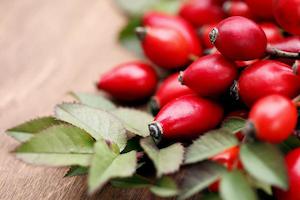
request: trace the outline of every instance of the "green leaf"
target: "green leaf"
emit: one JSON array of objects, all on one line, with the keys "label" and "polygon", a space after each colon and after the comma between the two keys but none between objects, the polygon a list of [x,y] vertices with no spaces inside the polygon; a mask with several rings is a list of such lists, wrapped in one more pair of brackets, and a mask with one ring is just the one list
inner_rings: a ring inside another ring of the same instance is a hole
[{"label": "green leaf", "polygon": [[300,139],[293,135],[291,136],[286,140],[284,141],[280,144],[279,143],[279,148],[280,148],[282,152],[287,153],[296,148],[300,147]]},{"label": "green leaf", "polygon": [[137,16],[141,15],[148,10],[150,10],[154,5],[160,1],[161,0],[115,0],[115,1],[121,10],[126,14],[130,16]]},{"label": "green leaf", "polygon": [[7,130],[6,133],[11,136],[15,138],[17,140],[21,142],[23,142],[27,141],[35,135],[41,131],[52,126],[57,125],[62,123],[62,122],[52,117],[41,117],[43,118],[39,118],[31,120],[15,127]]},{"label": "green leaf", "polygon": [[155,185],[150,188],[150,191],[156,195],[160,197],[165,197],[163,198],[170,197],[174,196],[178,194],[178,189],[176,184],[172,178],[165,176],[161,178],[155,183]]},{"label": "green leaf", "polygon": [[125,148],[127,140],[126,131],[121,122],[118,118],[111,114],[105,111],[98,109],[92,108],[88,106],[79,104],[75,104],[63,103],[65,104],[58,105],[55,109],[55,114],[58,119],[65,121],[85,130],[94,138],[97,140],[102,139],[109,141],[118,145],[121,150]]},{"label": "green leaf", "polygon": [[140,145],[140,138],[138,137],[134,137],[130,139],[127,142],[126,146],[123,150],[122,153],[126,153],[132,151],[132,150],[136,150],[138,152],[143,151],[143,150]]},{"label": "green leaf", "polygon": [[149,138],[145,138],[140,141],[141,146],[152,161],[157,171],[157,177],[161,177],[164,174],[169,174],[178,171],[183,160],[184,148],[181,144],[178,143],[174,144],[162,149],[158,149],[152,139],[148,137]]},{"label": "green leaf", "polygon": [[273,194],[272,190],[272,186],[271,185],[258,180],[251,176],[247,176],[248,180],[251,184],[254,187],[258,189],[259,189],[263,190],[266,194],[271,195]]},{"label": "green leaf", "polygon": [[143,188],[151,186],[151,184],[149,180],[139,175],[133,175],[132,177],[124,178],[119,178],[111,180],[111,184],[115,187],[124,188]]},{"label": "green leaf", "polygon": [[107,111],[108,111],[116,109],[116,105],[105,97],[98,94],[93,94],[77,92],[70,92],[70,94],[82,104],[95,108],[101,109]]},{"label": "green leaf", "polygon": [[172,14],[177,14],[179,10],[181,3],[182,5],[182,0],[161,0],[153,6],[153,10],[154,10],[167,13]]},{"label": "green leaf", "polygon": [[153,121],[153,117],[149,114],[145,112],[138,110],[126,108],[119,108],[111,112],[113,114],[119,118],[123,123],[123,124],[128,131],[136,135],[138,135],[142,137],[146,137],[149,136],[148,124]]},{"label": "green leaf", "polygon": [[284,189],[288,189],[288,179],[283,156],[279,150],[273,145],[266,143],[255,142],[253,143],[243,144],[241,148],[240,155],[241,160],[245,169],[256,179],[261,181],[278,187]]},{"label": "green leaf", "polygon": [[246,178],[240,171],[236,170],[234,171],[225,173],[222,178],[220,186],[220,192],[223,200],[242,200],[240,199],[247,200],[258,200],[258,198],[255,192],[251,187]]},{"label": "green leaf", "polygon": [[196,194],[206,188],[213,183],[219,179],[225,171],[223,167],[213,162],[209,161],[206,161],[192,165],[185,166],[181,172],[184,176],[180,187],[181,191],[179,197],[179,199],[186,199]]},{"label": "green leaf", "polygon": [[20,146],[15,150],[16,157],[28,163],[34,164],[54,166],[66,166],[73,165],[88,166],[93,152],[93,147],[94,141],[92,137],[83,130],[73,126],[69,125],[57,125],[44,130]]},{"label": "green leaf", "polygon": [[212,157],[222,152],[231,147],[238,145],[238,141],[235,136],[230,133],[227,129],[219,129],[217,130],[209,131],[198,139],[194,141],[192,145],[187,148],[187,151],[185,157],[185,163],[188,164],[199,162]]},{"label": "green leaf", "polygon": [[142,50],[140,42],[135,33],[135,31],[136,27],[141,26],[141,19],[138,17],[133,18],[129,19],[128,23],[122,28],[119,34],[118,39],[119,41],[122,45],[123,46],[130,51],[135,53],[137,56],[142,57],[143,57],[143,50]]},{"label": "green leaf", "polygon": [[128,177],[134,174],[135,170],[136,170],[137,164],[136,152],[132,151],[124,154],[120,154],[112,149],[107,145],[105,141],[99,139],[95,144],[94,150],[96,154],[93,155],[89,172],[88,180],[89,192],[93,193],[97,190],[102,188],[110,179],[122,177]]},{"label": "green leaf", "polygon": [[86,175],[88,173],[88,169],[87,167],[77,166],[74,166],[70,167],[70,168],[65,175],[65,177],[70,177],[75,176]]},{"label": "green leaf", "polygon": [[230,118],[226,118],[222,124],[222,128],[227,129],[231,132],[235,134],[236,133],[237,133],[243,129],[245,127],[246,121],[245,119],[238,117],[228,117]]},{"label": "green leaf", "polygon": [[214,193],[210,193],[205,195],[200,199],[203,200],[222,200],[218,194]]}]

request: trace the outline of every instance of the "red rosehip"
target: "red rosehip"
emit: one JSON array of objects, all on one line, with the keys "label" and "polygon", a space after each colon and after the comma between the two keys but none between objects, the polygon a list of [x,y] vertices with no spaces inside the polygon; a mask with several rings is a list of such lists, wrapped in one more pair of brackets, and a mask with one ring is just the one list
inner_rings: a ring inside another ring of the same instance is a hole
[{"label": "red rosehip", "polygon": [[[227,168],[228,171],[230,171],[236,168],[242,169],[242,165],[239,159],[239,152],[240,148],[238,146],[234,146],[215,156],[211,158],[211,160],[216,162],[221,165],[222,165]],[[218,192],[219,190],[219,181],[216,181],[216,182],[209,186],[209,190],[213,192]]]},{"label": "red rosehip", "polygon": [[228,16],[240,16],[248,18],[252,18],[252,15],[248,5],[245,2],[241,1],[226,1],[223,5],[223,9]]},{"label": "red rosehip", "polygon": [[182,67],[190,62],[189,53],[189,48],[187,42],[184,38],[181,33],[173,29],[154,27],[147,27],[143,28],[139,26],[136,30],[138,35],[141,40],[143,49],[146,56],[154,63],[163,68],[168,69],[174,69]]},{"label": "red rosehip", "polygon": [[200,58],[189,66],[186,70],[181,73],[179,79],[181,83],[187,86],[193,90],[201,96],[211,96],[209,97],[219,96],[225,92],[233,83],[238,74],[237,68],[233,62],[227,60],[220,54],[211,54],[213,55],[208,55]]},{"label": "red rosehip", "polygon": [[287,31],[291,33],[296,35],[300,35],[300,0],[274,0],[273,9],[274,15],[276,19],[277,22]]},{"label": "red rosehip", "polygon": [[300,166],[299,168],[300,162],[300,148],[298,148],[291,151],[286,155],[285,160],[286,165],[289,179],[289,190],[287,191],[283,191],[279,189],[275,189],[275,196],[277,200],[299,200],[300,198],[299,187],[300,189]]},{"label": "red rosehip", "polygon": [[192,23],[195,27],[199,27],[206,24],[217,23],[223,19],[224,15],[223,11],[219,5],[213,0],[189,0],[181,6],[179,13],[179,15],[186,19],[188,21]]},{"label": "red rosehip", "polygon": [[282,34],[280,29],[275,24],[271,23],[263,23],[259,24],[261,28],[262,28],[266,35],[268,43],[270,43],[279,42],[283,40],[284,38]]},{"label": "red rosehip", "polygon": [[143,17],[143,25],[146,26],[155,27],[170,28],[179,31],[186,40],[189,46],[191,56],[198,56],[202,55],[202,48],[196,32],[191,24],[182,18],[178,16],[169,15],[164,13],[154,12],[147,12]]},{"label": "red rosehip", "polygon": [[268,95],[273,94],[280,94],[287,97],[292,98],[298,95],[300,90],[300,81],[299,76],[295,75],[291,67],[283,63],[275,61],[269,60],[263,60],[259,61],[248,67],[242,72],[238,81],[238,91],[241,98],[243,102],[250,106],[256,101],[261,98]]},{"label": "red rosehip", "polygon": [[233,16],[235,17],[230,17],[222,21],[211,31],[210,36],[210,40],[221,53],[226,57],[233,60],[251,60],[256,59],[261,57],[265,54],[267,43],[267,39],[265,34],[261,28],[257,24],[251,20],[243,17],[237,16]]},{"label": "red rosehip", "polygon": [[272,47],[274,47],[283,51],[298,53],[300,52],[300,37],[296,36],[291,36],[293,37],[289,37],[277,42],[273,43],[272,42]]},{"label": "red rosehip", "polygon": [[205,48],[212,48],[213,46],[213,45],[210,41],[209,35],[211,31],[216,25],[217,24],[206,24],[208,25],[203,25],[199,30],[201,42]]},{"label": "red rosehip", "polygon": [[259,19],[268,20],[274,19],[273,18],[273,13],[272,6],[273,0],[245,0],[245,1],[248,5],[252,14],[255,15],[253,16]]},{"label": "red rosehip", "polygon": [[178,80],[179,73],[174,73],[162,82],[155,94],[152,98],[151,106],[152,106],[151,110],[155,113],[161,108],[169,102],[174,99],[182,96],[191,94],[195,94],[196,93],[186,86],[180,84]]},{"label": "red rosehip", "polygon": [[108,93],[115,98],[119,100],[126,101],[134,101],[143,100],[148,97],[152,95],[156,87],[157,81],[157,77],[156,73],[151,66],[145,63],[138,61],[133,62],[129,62],[121,64],[109,71],[102,75],[100,80],[98,83],[98,89],[103,90]]},{"label": "red rosehip", "polygon": [[173,100],[164,106],[157,115],[154,120],[149,126],[150,135],[156,140],[160,142],[161,138],[170,139],[182,140],[195,138],[209,130],[214,129],[221,121],[223,117],[223,108],[217,104],[211,101],[202,98],[195,95],[186,95]]},{"label": "red rosehip", "polygon": [[297,110],[295,104],[289,99],[281,95],[274,94],[265,97],[257,101],[251,109],[249,115],[249,121],[253,124],[256,136],[260,140],[272,143],[280,143],[286,139],[292,134],[297,122]]}]

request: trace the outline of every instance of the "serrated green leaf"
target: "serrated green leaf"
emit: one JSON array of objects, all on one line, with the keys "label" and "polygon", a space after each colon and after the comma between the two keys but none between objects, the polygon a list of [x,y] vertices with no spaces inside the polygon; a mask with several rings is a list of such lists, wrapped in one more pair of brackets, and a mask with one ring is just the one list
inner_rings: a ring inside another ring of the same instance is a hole
[{"label": "serrated green leaf", "polygon": [[88,173],[88,169],[87,167],[77,166],[71,166],[67,172],[64,177],[70,177],[75,176],[86,175]]},{"label": "serrated green leaf", "polygon": [[178,143],[174,144],[162,149],[158,149],[157,147],[151,138],[145,138],[140,141],[141,146],[152,161],[156,169],[157,173],[157,177],[161,177],[164,174],[168,174],[173,173],[179,170],[181,163],[182,165],[184,151],[184,147],[180,144]]},{"label": "serrated green leaf", "polygon": [[94,150],[95,154],[93,155],[89,172],[88,180],[89,192],[93,193],[97,190],[102,188],[110,179],[122,177],[128,177],[134,174],[135,170],[136,170],[137,164],[136,152],[132,151],[124,154],[120,154],[114,151],[107,145],[105,141],[99,139],[95,144]]},{"label": "serrated green leaf", "polygon": [[63,103],[65,104],[58,105],[55,109],[55,115],[59,120],[65,121],[85,130],[94,138],[97,140],[102,139],[109,141],[118,145],[121,151],[125,148],[127,140],[126,131],[122,123],[118,118],[111,114],[105,111],[98,109],[92,108],[88,106],[79,104],[75,104]]},{"label": "serrated green leaf", "polygon": [[256,194],[248,182],[246,177],[240,172],[240,171],[236,170],[234,171],[225,173],[222,177],[221,183],[220,186],[220,190],[221,196],[223,200],[242,200],[240,199],[247,200],[258,200],[258,198]]},{"label": "serrated green leaf", "polygon": [[145,112],[138,110],[126,108],[119,108],[110,112],[119,118],[123,123],[124,127],[130,132],[136,135],[138,135],[142,137],[146,137],[149,136],[148,124],[153,121],[153,117],[149,114]]},{"label": "serrated green leaf", "polygon": [[246,121],[245,119],[238,117],[230,117],[226,119],[225,119],[223,123],[222,124],[222,128],[227,129],[232,133],[234,134],[239,132],[240,131],[245,127]]},{"label": "serrated green leaf", "polygon": [[281,152],[273,145],[266,143],[257,142],[251,143],[243,144],[240,151],[240,157],[244,167],[253,177],[268,184],[284,189],[288,189],[288,179],[283,156]]},{"label": "serrated green leaf", "polygon": [[105,97],[98,94],[93,94],[77,92],[70,92],[70,94],[82,104],[95,108],[101,109],[107,111],[108,111],[116,109],[116,105]]},{"label": "serrated green leaf", "polygon": [[198,139],[194,141],[192,145],[188,147],[186,152],[185,159],[185,163],[188,164],[199,162],[212,157],[218,154],[231,147],[238,145],[238,141],[235,136],[230,133],[227,129],[219,129],[217,130],[209,131]]},{"label": "serrated green leaf", "polygon": [[210,185],[216,181],[221,177],[225,170],[223,167],[213,162],[207,161],[206,161],[192,165],[186,166],[180,171],[182,172],[184,176],[181,185],[180,189],[181,189],[179,197],[180,200],[186,199],[196,194],[206,188]]},{"label": "serrated green leaf", "polygon": [[293,135],[291,136],[286,140],[279,144],[279,148],[280,148],[282,152],[287,153],[296,148],[300,147],[300,139]]},{"label": "serrated green leaf", "polygon": [[37,118],[21,124],[13,128],[7,130],[6,133],[11,136],[15,138],[17,140],[21,142],[23,142],[27,141],[35,135],[43,130],[52,126],[61,124],[62,122],[52,117],[44,117],[40,118]]},{"label": "serrated green leaf", "polygon": [[119,178],[111,180],[111,184],[116,187],[123,188],[143,188],[148,187],[152,185],[150,181],[144,177],[143,177],[139,175],[133,175],[132,177],[124,178]]},{"label": "serrated green leaf", "polygon": [[178,190],[177,186],[175,182],[172,178],[165,176],[161,178],[155,183],[155,185],[150,188],[150,191],[156,195],[160,197],[165,197],[163,198],[170,197],[174,196],[178,194]]},{"label": "serrated green leaf", "polygon": [[94,141],[92,137],[83,130],[73,126],[69,125],[57,125],[44,130],[20,146],[15,150],[16,157],[28,163],[41,165],[58,166],[66,166],[73,165],[88,166],[90,160],[93,153],[93,147]]}]

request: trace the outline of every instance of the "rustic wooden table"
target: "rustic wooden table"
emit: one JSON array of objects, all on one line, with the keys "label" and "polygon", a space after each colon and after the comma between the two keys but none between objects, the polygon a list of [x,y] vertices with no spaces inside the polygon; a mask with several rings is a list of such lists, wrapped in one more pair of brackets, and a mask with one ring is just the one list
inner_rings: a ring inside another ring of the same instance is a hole
[{"label": "rustic wooden table", "polygon": [[[127,61],[133,59],[133,55],[120,47],[116,41],[118,30],[126,21],[114,6],[112,0],[0,0],[0,66],[1,70],[0,77],[0,132],[4,133],[5,129],[32,118],[51,114],[56,103],[60,102],[66,98],[66,93],[71,90],[80,91],[94,91],[93,84],[101,73],[122,61]],[[150,199],[150,194],[142,190],[131,192],[127,190],[119,190],[106,187],[103,191],[92,197],[86,197],[86,182],[85,177],[73,178],[62,178],[67,169],[46,168],[27,165],[15,159],[9,152],[19,145],[16,141],[4,134],[0,134],[0,200],[65,199],[90,199]]]}]

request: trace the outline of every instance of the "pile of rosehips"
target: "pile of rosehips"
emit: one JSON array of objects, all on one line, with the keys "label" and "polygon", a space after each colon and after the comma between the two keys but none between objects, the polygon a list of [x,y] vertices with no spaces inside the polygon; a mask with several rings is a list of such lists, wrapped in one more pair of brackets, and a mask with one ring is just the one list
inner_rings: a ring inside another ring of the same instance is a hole
[{"label": "pile of rosehips", "polygon": [[[190,0],[183,4],[177,17],[157,12],[148,12],[144,14],[141,27],[135,29],[146,57],[156,66],[169,71],[170,75],[157,86],[158,78],[152,66],[141,61],[130,62],[122,64],[102,76],[97,88],[105,91],[117,99],[126,102],[134,102],[146,99],[153,95],[150,102],[151,110],[156,114],[155,119],[149,126],[150,134],[157,143],[167,140],[184,142],[189,141],[218,126],[226,116],[235,115],[249,119],[245,129],[237,136],[242,140],[248,140],[253,139],[276,144],[285,140],[293,133],[297,123],[297,97],[300,93],[300,80],[298,62],[300,51],[300,0],[252,0],[238,1],[204,0]],[[277,191],[276,194],[280,200],[300,200],[300,149],[296,149],[285,156],[290,180],[290,188],[288,192]],[[224,165],[230,170],[235,167],[243,168],[238,160],[239,148],[236,146],[211,159]],[[210,190],[218,191],[218,182],[210,186]]]}]

